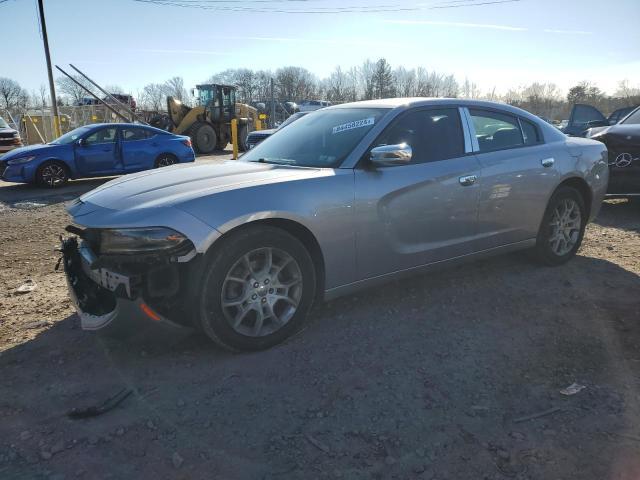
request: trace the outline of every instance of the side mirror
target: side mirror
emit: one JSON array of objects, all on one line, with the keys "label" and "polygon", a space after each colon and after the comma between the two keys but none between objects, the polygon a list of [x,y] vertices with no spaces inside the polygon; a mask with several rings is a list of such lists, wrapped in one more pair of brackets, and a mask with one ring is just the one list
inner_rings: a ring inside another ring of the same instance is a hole
[{"label": "side mirror", "polygon": [[373,148],[370,153],[370,160],[374,165],[383,166],[405,165],[411,161],[412,155],[412,150],[411,146],[405,143],[392,145],[382,145]]},{"label": "side mirror", "polygon": [[86,140],[83,138],[76,140],[76,145],[81,146],[86,146]]}]

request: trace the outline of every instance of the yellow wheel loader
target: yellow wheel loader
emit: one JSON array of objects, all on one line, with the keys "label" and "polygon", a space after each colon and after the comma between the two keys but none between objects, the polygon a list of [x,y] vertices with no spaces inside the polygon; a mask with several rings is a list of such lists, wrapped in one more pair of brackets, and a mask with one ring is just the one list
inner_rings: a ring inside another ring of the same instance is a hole
[{"label": "yellow wheel loader", "polygon": [[207,154],[217,150],[224,150],[231,139],[231,119],[238,119],[238,151],[247,151],[247,137],[250,131],[254,130],[258,114],[257,109],[246,104],[236,103],[236,87],[228,85],[216,84],[197,85],[194,93],[197,97],[197,106],[191,108],[170,96],[167,99],[168,114],[171,124],[169,129],[172,133],[190,135],[195,152]]}]

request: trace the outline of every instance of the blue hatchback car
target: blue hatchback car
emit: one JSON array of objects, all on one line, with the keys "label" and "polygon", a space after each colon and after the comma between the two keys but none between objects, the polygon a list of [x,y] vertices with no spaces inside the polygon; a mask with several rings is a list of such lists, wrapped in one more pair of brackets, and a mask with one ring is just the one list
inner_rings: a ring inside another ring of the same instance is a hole
[{"label": "blue hatchback car", "polygon": [[0,169],[4,168],[2,179],[9,182],[32,183],[51,188],[61,186],[71,179],[124,174],[180,163],[193,162],[195,157],[190,138],[186,136],[176,135],[149,126],[121,123],[123,124],[97,124],[80,127],[63,135],[51,143],[29,146],[16,149],[0,157]]}]

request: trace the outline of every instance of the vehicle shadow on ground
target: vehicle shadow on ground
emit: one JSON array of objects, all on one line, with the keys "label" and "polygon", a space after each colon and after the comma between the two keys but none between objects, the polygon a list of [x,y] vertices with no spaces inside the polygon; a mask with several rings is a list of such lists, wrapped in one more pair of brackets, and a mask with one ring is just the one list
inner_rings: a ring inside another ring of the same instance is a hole
[{"label": "vehicle shadow on ground", "polygon": [[[247,354],[227,354],[191,331],[146,331],[127,342],[109,341],[79,330],[76,315],[65,318],[33,340],[0,354],[0,438],[6,439],[0,451],[0,472],[60,472],[69,476],[82,469],[98,479],[108,473],[115,478],[156,478],[178,468],[185,478],[402,478],[630,478],[640,467],[640,444],[634,434],[640,427],[640,392],[636,377],[640,352],[639,276],[608,261],[580,256],[561,268],[541,268],[515,254],[401,281],[315,307],[306,331],[269,351]],[[135,392],[116,409],[93,419],[70,421],[64,414],[72,408],[99,404],[125,387]],[[570,397],[558,391],[576,381],[587,388]]]},{"label": "vehicle shadow on ground", "polygon": [[44,188],[27,184],[14,184],[0,181],[0,203],[10,208],[29,209],[42,207],[72,200],[93,189],[114,178],[115,177],[101,177],[99,178],[72,180],[68,182],[65,186],[53,189]]},{"label": "vehicle shadow on ground", "polygon": [[623,199],[607,200],[603,202],[601,210],[595,222],[601,226],[617,228],[633,231],[640,232],[640,198],[634,198],[632,199]]}]

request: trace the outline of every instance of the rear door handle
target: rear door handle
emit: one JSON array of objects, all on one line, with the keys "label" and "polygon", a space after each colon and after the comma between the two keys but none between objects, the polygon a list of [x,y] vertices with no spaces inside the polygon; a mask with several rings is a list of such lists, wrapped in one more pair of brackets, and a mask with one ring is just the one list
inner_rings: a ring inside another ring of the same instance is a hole
[{"label": "rear door handle", "polygon": [[553,166],[555,162],[554,158],[546,158],[541,160],[541,163],[543,167],[549,167]]},{"label": "rear door handle", "polygon": [[459,177],[459,181],[460,185],[465,186],[469,186],[474,184],[477,179],[477,175],[467,175]]}]

